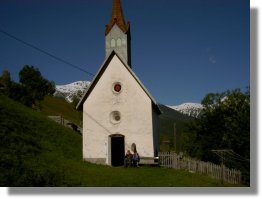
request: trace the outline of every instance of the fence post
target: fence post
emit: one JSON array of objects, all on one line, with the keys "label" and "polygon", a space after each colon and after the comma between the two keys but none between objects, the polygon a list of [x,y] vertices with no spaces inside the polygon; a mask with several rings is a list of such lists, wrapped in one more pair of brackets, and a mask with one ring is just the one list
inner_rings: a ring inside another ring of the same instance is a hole
[{"label": "fence post", "polygon": [[194,160],[185,156],[181,161],[179,157],[175,152],[159,152],[159,157],[160,165],[167,168],[180,169],[185,169],[189,171],[193,171],[197,173],[205,174],[216,179],[221,180],[222,184],[226,182],[234,184],[241,184],[241,173],[239,170],[231,169],[226,168],[224,164],[218,165],[209,162],[205,162],[197,160]]},{"label": "fence post", "polygon": [[225,166],[223,163],[221,166],[221,172],[222,172],[221,176],[222,178],[221,179],[223,185],[225,181]]}]

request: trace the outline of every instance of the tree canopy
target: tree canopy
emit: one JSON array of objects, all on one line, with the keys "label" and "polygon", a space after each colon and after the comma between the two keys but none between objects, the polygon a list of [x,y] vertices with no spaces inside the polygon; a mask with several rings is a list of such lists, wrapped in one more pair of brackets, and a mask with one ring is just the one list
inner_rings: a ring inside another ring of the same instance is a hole
[{"label": "tree canopy", "polygon": [[9,71],[5,70],[0,78],[0,85],[2,88],[4,93],[9,97],[13,99],[22,103],[27,106],[37,105],[41,100],[43,100],[45,95],[50,95],[54,93],[55,91],[55,86],[54,82],[48,80],[43,77],[38,69],[33,66],[31,66],[25,65],[21,70],[19,73],[20,83],[20,84],[15,82],[11,80],[11,77]]},{"label": "tree canopy", "polygon": [[25,65],[19,73],[20,82],[29,92],[34,101],[39,101],[43,100],[44,96],[49,94],[53,94],[55,91],[55,87],[54,83],[49,81],[43,77],[42,76],[39,70],[33,66],[31,66]]},{"label": "tree canopy", "polygon": [[190,122],[187,127],[183,135],[182,143],[184,151],[189,155],[205,161],[211,161],[217,163],[221,163],[221,158],[212,152],[212,150],[222,150],[226,149],[233,152],[235,155],[228,153],[225,157],[225,163],[227,167],[231,167],[239,169],[243,172],[249,172],[250,146],[250,94],[249,89],[245,92],[241,92],[241,90],[237,89],[236,90],[228,91],[221,93],[210,93],[206,95],[202,101],[202,105],[204,106],[203,112],[200,118]]}]

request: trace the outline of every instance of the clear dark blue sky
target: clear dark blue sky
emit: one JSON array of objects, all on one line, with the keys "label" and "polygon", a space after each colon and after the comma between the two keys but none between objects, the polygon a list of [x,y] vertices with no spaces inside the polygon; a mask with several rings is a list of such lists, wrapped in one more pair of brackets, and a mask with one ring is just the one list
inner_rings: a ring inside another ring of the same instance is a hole
[{"label": "clear dark blue sky", "polygon": [[[132,61],[133,69],[137,75],[157,101],[164,104],[174,105],[186,102],[199,102],[208,92],[221,92],[230,89],[240,88],[244,90],[249,85],[250,77],[249,51],[250,53],[249,32],[250,9],[248,0],[121,0],[126,20],[131,22],[132,49]],[[96,73],[98,69],[104,60],[105,52],[105,43],[104,36],[105,26],[111,17],[112,0],[0,0],[0,28],[9,33],[48,52],[68,61],[92,73]],[[57,84],[64,84],[80,80],[92,80],[92,77],[65,64],[51,58],[0,33],[0,70],[8,69],[11,73],[13,80],[18,81],[18,73],[25,64],[32,65],[38,68],[46,79],[52,80]]]}]

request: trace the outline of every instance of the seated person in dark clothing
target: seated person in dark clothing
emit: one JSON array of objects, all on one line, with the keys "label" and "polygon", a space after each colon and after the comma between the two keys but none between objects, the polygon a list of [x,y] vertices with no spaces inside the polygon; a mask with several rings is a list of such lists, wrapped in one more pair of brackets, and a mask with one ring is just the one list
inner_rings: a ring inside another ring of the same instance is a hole
[{"label": "seated person in dark clothing", "polygon": [[132,161],[133,159],[133,165],[134,167],[138,167],[138,164],[140,160],[140,159],[139,155],[136,151],[133,155]]},{"label": "seated person in dark clothing", "polygon": [[126,167],[133,165],[132,164],[132,160],[133,156],[131,152],[129,151],[131,150],[128,150],[125,156],[124,165]]}]

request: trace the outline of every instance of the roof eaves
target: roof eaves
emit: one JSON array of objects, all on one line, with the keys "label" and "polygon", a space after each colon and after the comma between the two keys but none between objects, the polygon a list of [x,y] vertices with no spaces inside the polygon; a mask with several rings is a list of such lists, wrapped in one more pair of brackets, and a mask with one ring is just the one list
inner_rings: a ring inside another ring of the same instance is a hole
[{"label": "roof eaves", "polygon": [[88,89],[83,96],[76,107],[77,110],[82,110],[83,108],[83,104],[84,102],[92,91],[96,84],[97,83],[107,67],[114,56],[115,54],[118,58],[130,73],[135,79],[145,92],[151,100],[153,104],[153,106],[156,110],[158,114],[162,114],[162,112],[158,105],[158,104],[151,94],[150,93],[136,75],[133,71],[130,66],[127,65],[117,53],[113,50],[109,56],[103,63],[100,67],[98,71],[92,81]]},{"label": "roof eaves", "polygon": [[112,59],[115,54],[116,54],[115,51],[112,51],[112,52],[109,56],[103,63],[100,67],[98,71],[91,82],[89,87],[80,100],[76,107],[76,110],[80,110],[79,111],[83,109],[83,106],[84,102],[92,91],[96,84],[97,83],[104,72],[106,68]]}]

